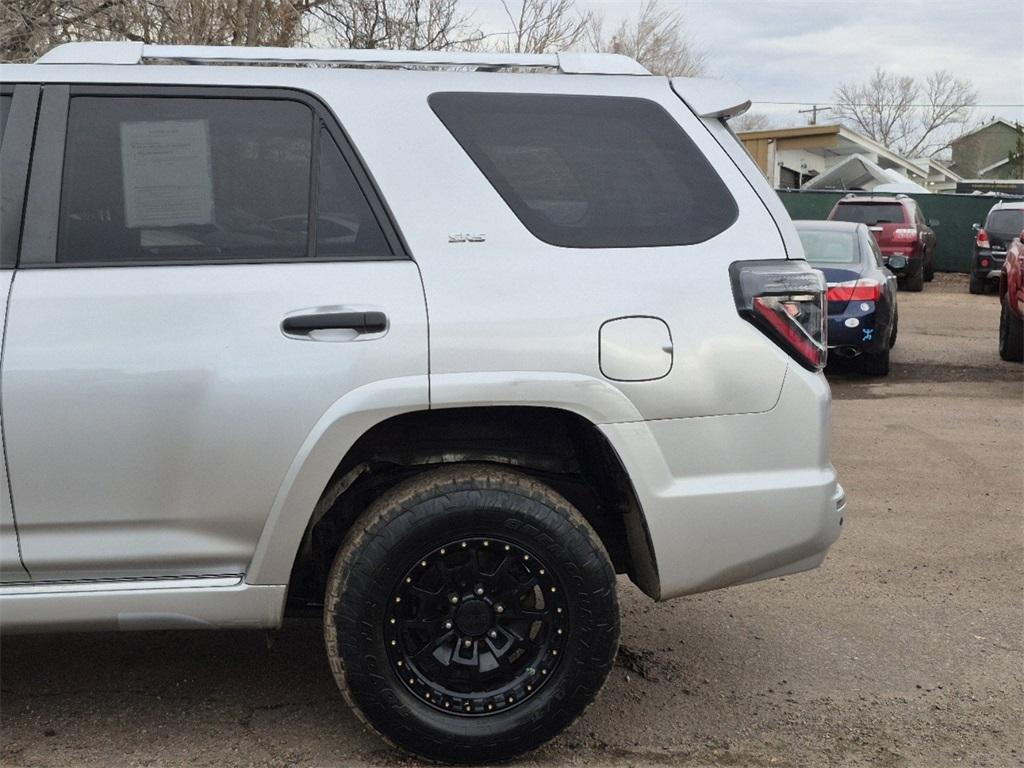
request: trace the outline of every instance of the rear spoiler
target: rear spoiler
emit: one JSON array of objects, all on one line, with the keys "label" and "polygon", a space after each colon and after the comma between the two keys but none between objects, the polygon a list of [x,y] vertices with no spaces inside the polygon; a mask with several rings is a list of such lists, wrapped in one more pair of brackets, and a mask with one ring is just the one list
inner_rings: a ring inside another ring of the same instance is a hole
[{"label": "rear spoiler", "polygon": [[671,79],[672,88],[694,113],[703,118],[720,119],[734,118],[746,112],[751,106],[751,102],[739,87],[727,81],[699,78],[676,77]]}]

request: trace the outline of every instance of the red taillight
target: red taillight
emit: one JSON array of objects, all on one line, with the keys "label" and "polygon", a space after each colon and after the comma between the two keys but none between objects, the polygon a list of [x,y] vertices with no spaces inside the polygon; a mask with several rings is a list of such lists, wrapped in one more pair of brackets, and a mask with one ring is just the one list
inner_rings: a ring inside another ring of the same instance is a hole
[{"label": "red taillight", "polygon": [[988,248],[990,244],[989,237],[984,229],[979,229],[977,233],[976,240],[976,247]]},{"label": "red taillight", "polygon": [[875,280],[861,279],[833,284],[828,287],[827,296],[827,301],[845,303],[851,301],[878,301],[881,295],[881,284]]},{"label": "red taillight", "polygon": [[917,230],[912,228],[900,228],[893,231],[891,235],[891,242],[898,242],[911,243],[916,241],[918,236]]},{"label": "red taillight", "polygon": [[827,343],[826,336],[825,283],[822,273],[809,267],[805,261],[776,261],[736,262],[730,266],[734,296],[739,313],[768,336],[803,365],[812,370],[819,370],[825,366]]},{"label": "red taillight", "polygon": [[989,259],[983,257],[980,261],[980,266],[986,269],[989,265]]}]

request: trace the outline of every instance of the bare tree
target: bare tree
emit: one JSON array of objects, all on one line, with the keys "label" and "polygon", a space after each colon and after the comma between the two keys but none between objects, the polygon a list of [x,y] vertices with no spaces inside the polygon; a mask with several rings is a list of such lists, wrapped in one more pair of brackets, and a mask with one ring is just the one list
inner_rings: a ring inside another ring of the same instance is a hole
[{"label": "bare tree", "polygon": [[861,83],[843,83],[833,92],[837,103],[833,115],[895,152],[911,157],[931,157],[948,147],[950,139],[962,132],[970,119],[978,95],[969,81],[958,79],[946,70],[939,70],[927,76],[922,82],[908,76],[899,76],[878,67],[868,81]]},{"label": "bare tree", "polygon": [[328,0],[13,0],[0,3],[0,52],[5,60],[32,60],[57,43],[75,40],[131,40],[149,43],[176,43],[246,45],[293,45],[304,39],[304,17]]},{"label": "bare tree", "polygon": [[775,122],[771,116],[765,113],[753,112],[746,112],[738,117],[729,119],[729,123],[733,130],[737,132],[764,130],[775,127]]},{"label": "bare tree", "polygon": [[310,42],[311,37],[348,48],[385,48],[440,49],[478,46],[484,35],[472,24],[470,16],[462,11],[459,0],[0,0],[0,53],[4,60],[24,61],[34,59],[57,43],[75,40],[132,40],[146,43],[291,46]]},{"label": "bare tree", "polygon": [[622,21],[609,38],[605,33],[603,16],[597,15],[593,17],[588,31],[589,41],[596,50],[625,54],[637,60],[654,74],[673,76],[696,76],[705,73],[707,54],[693,43],[686,30],[684,18],[677,9],[663,7],[658,0],[643,0],[635,17]]},{"label": "bare tree", "polygon": [[512,30],[498,40],[498,50],[521,53],[540,53],[570,49],[584,37],[591,22],[591,12],[579,12],[573,0],[506,0],[500,0]]},{"label": "bare tree", "polygon": [[462,11],[459,0],[328,0],[311,12],[320,23],[318,32],[332,44],[343,48],[434,50],[478,47],[485,35],[473,24],[471,15]]}]

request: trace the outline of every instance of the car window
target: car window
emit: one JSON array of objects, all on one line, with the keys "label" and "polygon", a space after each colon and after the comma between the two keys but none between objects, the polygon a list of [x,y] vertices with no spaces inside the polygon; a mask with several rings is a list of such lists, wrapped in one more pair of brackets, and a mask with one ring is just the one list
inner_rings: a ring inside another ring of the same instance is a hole
[{"label": "car window", "polygon": [[803,245],[807,261],[816,266],[821,265],[850,265],[859,263],[861,259],[856,231],[833,231],[821,229],[799,229],[798,232]]},{"label": "car window", "polygon": [[[314,126],[319,124],[310,108],[301,102],[283,99],[76,96],[70,102],[57,257],[59,263],[125,263],[286,260],[307,258]],[[329,220],[316,244],[329,257],[390,252],[370,209],[341,153],[331,141],[320,163],[319,208]]]},{"label": "car window", "polygon": [[906,220],[903,206],[898,203],[844,203],[840,202],[832,218],[832,220],[864,223],[870,226],[882,223],[902,223]]},{"label": "car window", "polygon": [[863,243],[866,242],[874,260],[876,266],[881,268],[885,265],[884,258],[876,239],[868,233],[864,233],[861,239]]},{"label": "car window", "polygon": [[595,248],[684,245],[702,242],[724,231],[736,220],[738,209],[727,187],[678,123],[657,103],[641,98],[499,93],[434,93],[429,100],[433,110],[523,224],[537,238],[560,247]]},{"label": "car window", "polygon": [[373,215],[366,199],[356,182],[352,171],[338,146],[325,127],[320,128],[320,150],[317,199],[319,212],[316,224],[317,256],[323,258],[342,258],[350,256],[371,256],[392,253],[385,237]]},{"label": "car window", "polygon": [[13,96],[9,94],[0,95],[0,144],[2,144],[3,135],[4,135],[13,99]]},{"label": "car window", "polygon": [[991,212],[988,217],[985,228],[988,232],[1012,237],[1016,237],[1024,227],[1024,210],[1004,209],[1000,209]]}]

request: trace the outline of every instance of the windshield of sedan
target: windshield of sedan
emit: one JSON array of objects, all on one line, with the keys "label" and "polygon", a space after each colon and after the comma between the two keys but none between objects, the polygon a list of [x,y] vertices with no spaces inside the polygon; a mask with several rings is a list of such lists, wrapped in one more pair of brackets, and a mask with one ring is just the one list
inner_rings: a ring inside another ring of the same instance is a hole
[{"label": "windshield of sedan", "polygon": [[832,220],[864,223],[870,226],[883,223],[905,223],[904,207],[898,203],[840,203]]},{"label": "windshield of sedan", "polygon": [[860,262],[860,255],[856,233],[851,231],[833,231],[821,229],[800,229],[799,233],[804,249],[807,260],[813,265],[856,264]]}]

